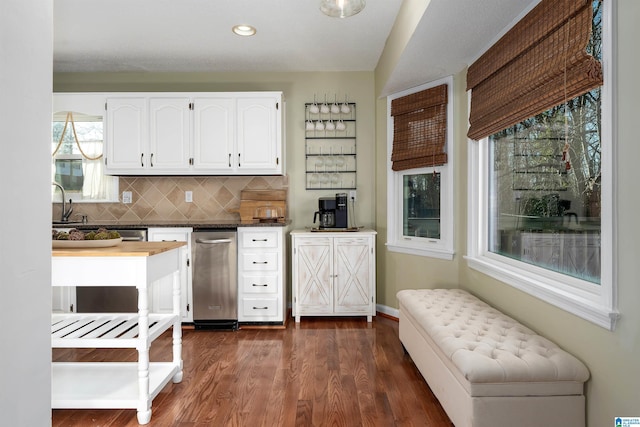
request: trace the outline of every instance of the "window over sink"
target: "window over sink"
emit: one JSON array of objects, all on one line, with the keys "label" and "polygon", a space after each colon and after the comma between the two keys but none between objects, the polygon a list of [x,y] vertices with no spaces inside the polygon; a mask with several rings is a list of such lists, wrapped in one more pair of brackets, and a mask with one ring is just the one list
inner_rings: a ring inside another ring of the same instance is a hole
[{"label": "window over sink", "polygon": [[[103,149],[104,123],[103,119],[104,105],[104,97],[97,94],[54,94],[54,111],[52,121],[52,129],[51,150],[52,154],[51,173],[52,181],[61,185],[65,191],[65,201],[71,199],[74,203],[83,202],[113,202],[118,201],[118,178],[104,174]],[[61,202],[61,193],[56,186],[52,186],[52,202]]]}]

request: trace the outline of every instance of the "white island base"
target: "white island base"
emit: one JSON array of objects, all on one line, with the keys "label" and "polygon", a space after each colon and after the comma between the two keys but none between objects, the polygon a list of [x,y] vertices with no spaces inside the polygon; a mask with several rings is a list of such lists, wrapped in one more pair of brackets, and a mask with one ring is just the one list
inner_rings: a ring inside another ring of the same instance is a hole
[{"label": "white island base", "polygon": [[[150,423],[152,401],[169,382],[180,383],[183,375],[181,352],[182,348],[180,306],[179,259],[179,248],[184,242],[124,242],[119,247],[102,250],[53,250],[52,255],[52,286],[111,286],[122,285],[135,286],[138,290],[138,313],[128,314],[79,314],[73,313],[52,315],[52,348],[135,348],[138,353],[138,362],[52,362],[52,409],[136,409],[138,422],[144,424]],[[158,279],[171,274],[173,278],[173,314],[150,314],[148,304],[148,287]],[[173,329],[173,362],[149,362],[149,351],[152,342],[168,329]]]}]

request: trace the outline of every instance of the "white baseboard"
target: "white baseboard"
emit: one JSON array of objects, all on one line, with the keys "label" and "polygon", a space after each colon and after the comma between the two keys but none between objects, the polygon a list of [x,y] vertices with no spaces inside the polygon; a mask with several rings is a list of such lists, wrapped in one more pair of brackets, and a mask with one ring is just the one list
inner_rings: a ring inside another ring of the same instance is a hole
[{"label": "white baseboard", "polygon": [[376,311],[389,316],[397,318],[399,317],[399,310],[394,308],[379,304],[377,304],[376,307]]}]

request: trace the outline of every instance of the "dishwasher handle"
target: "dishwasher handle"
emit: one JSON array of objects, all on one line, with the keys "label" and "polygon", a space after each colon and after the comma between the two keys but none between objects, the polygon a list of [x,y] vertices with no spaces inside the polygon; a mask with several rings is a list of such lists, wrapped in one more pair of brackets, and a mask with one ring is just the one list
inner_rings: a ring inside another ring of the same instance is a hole
[{"label": "dishwasher handle", "polygon": [[143,237],[139,236],[126,236],[122,237],[123,242],[124,241],[143,241],[147,240]]},{"label": "dishwasher handle", "polygon": [[196,239],[196,243],[211,244],[215,244],[230,243],[233,241],[230,239]]}]

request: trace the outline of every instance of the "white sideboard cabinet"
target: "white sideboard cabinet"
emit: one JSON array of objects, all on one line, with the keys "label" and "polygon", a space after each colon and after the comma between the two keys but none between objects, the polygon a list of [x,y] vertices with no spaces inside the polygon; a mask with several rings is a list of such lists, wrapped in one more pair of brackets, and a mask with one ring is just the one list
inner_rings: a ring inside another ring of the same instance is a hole
[{"label": "white sideboard cabinet", "polygon": [[200,93],[136,93],[106,94],[105,169],[109,175],[279,175],[284,173],[282,124],[283,114],[282,92],[204,92]]},{"label": "white sideboard cabinet", "polygon": [[285,280],[284,276],[285,266],[285,227],[238,227],[238,322],[284,323],[286,313]]},{"label": "white sideboard cabinet", "polygon": [[312,232],[308,230],[295,230],[291,232],[292,250],[292,312],[297,323],[302,316],[341,316],[362,315],[367,317],[367,321],[371,322],[376,312],[375,231],[365,229],[355,232]]}]

